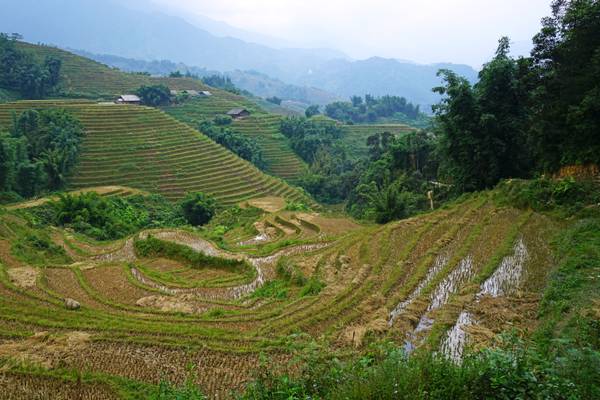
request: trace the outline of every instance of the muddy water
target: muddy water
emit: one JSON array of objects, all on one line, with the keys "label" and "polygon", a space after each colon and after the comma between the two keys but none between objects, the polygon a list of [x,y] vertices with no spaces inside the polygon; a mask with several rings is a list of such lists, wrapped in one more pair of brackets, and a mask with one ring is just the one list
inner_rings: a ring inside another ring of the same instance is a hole
[{"label": "muddy water", "polygon": [[448,255],[442,254],[443,255],[438,255],[433,265],[429,270],[426,276],[411,293],[407,298],[407,299],[399,303],[392,311],[389,315],[388,326],[392,326],[397,317],[419,296],[421,292],[446,265],[449,259]]},{"label": "muddy water", "polygon": [[[475,303],[479,302],[481,298],[485,296],[498,297],[512,295],[517,292],[523,280],[524,272],[524,266],[529,256],[524,242],[521,237],[515,244],[513,250],[513,254],[508,256],[504,257],[499,266],[489,278],[481,285],[480,290],[477,294],[475,299]],[[456,362],[460,362],[466,345],[468,341],[468,334],[465,328],[472,325],[476,325],[478,323],[468,311],[464,310],[459,316],[453,328],[448,331],[441,345],[441,351],[450,359]]]},{"label": "muddy water", "polygon": [[446,304],[451,295],[457,292],[461,286],[465,284],[473,275],[473,258],[469,255],[461,260],[455,269],[454,269],[439,283],[430,297],[430,301],[426,311],[421,317],[415,329],[407,334],[404,348],[408,354],[419,344],[430,329],[435,321],[428,314]]},{"label": "muddy water", "polygon": [[265,233],[260,233],[254,237],[245,241],[242,241],[238,242],[239,247],[240,246],[253,245],[269,241],[270,239],[269,235]]}]

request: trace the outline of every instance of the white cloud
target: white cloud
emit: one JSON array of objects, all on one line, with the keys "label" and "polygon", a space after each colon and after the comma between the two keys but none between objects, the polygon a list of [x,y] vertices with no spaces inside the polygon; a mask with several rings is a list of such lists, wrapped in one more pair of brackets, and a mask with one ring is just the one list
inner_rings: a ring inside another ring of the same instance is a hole
[{"label": "white cloud", "polygon": [[337,48],[356,58],[379,56],[408,59],[421,62],[451,61],[479,66],[490,57],[500,36],[507,35],[515,42],[529,41],[540,28],[540,19],[549,13],[549,0],[328,0],[154,0],[226,22],[237,27],[278,37],[307,46],[327,46]]}]

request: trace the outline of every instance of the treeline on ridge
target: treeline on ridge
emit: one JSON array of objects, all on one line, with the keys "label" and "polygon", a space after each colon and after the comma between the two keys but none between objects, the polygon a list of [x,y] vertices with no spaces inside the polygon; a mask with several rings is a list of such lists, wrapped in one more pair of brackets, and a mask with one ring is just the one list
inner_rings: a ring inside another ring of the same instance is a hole
[{"label": "treeline on ridge", "polygon": [[60,59],[50,56],[46,57],[43,63],[40,63],[30,54],[18,49],[15,44],[16,40],[21,39],[19,35],[14,34],[10,36],[0,32],[0,88],[14,91],[19,93],[23,98],[34,99],[40,99],[50,94],[55,90],[60,78],[60,72],[62,63]]}]

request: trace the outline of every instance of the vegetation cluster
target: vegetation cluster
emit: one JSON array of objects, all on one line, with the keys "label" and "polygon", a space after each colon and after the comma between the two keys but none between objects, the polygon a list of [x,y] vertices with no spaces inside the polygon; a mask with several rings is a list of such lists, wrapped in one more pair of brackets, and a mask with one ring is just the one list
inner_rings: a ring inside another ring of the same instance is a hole
[{"label": "vegetation cluster", "polygon": [[15,42],[22,38],[18,35],[14,34],[10,36],[6,34],[0,33],[0,88],[14,91],[18,93],[21,97],[31,99],[40,99],[56,91],[60,78],[61,60],[54,57],[49,56],[41,63],[29,54],[17,48]]},{"label": "vegetation cluster", "polygon": [[78,161],[84,130],[80,122],[65,110],[56,109],[54,110],[28,110],[17,116],[13,114],[13,122],[10,132],[0,132],[0,190],[3,194],[4,200],[13,200],[19,196],[30,197],[43,192],[58,190],[64,186],[66,178]]}]

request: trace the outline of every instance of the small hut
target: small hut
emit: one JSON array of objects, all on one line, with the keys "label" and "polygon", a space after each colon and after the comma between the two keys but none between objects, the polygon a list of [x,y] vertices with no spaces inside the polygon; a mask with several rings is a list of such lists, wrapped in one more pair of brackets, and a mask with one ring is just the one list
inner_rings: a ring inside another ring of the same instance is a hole
[{"label": "small hut", "polygon": [[250,115],[250,113],[247,109],[243,108],[235,108],[227,112],[227,116],[228,115],[234,119],[238,119],[243,118]]},{"label": "small hut", "polygon": [[137,95],[125,94],[119,97],[115,102],[115,103],[120,104],[132,104],[137,105],[141,104],[141,100]]}]

